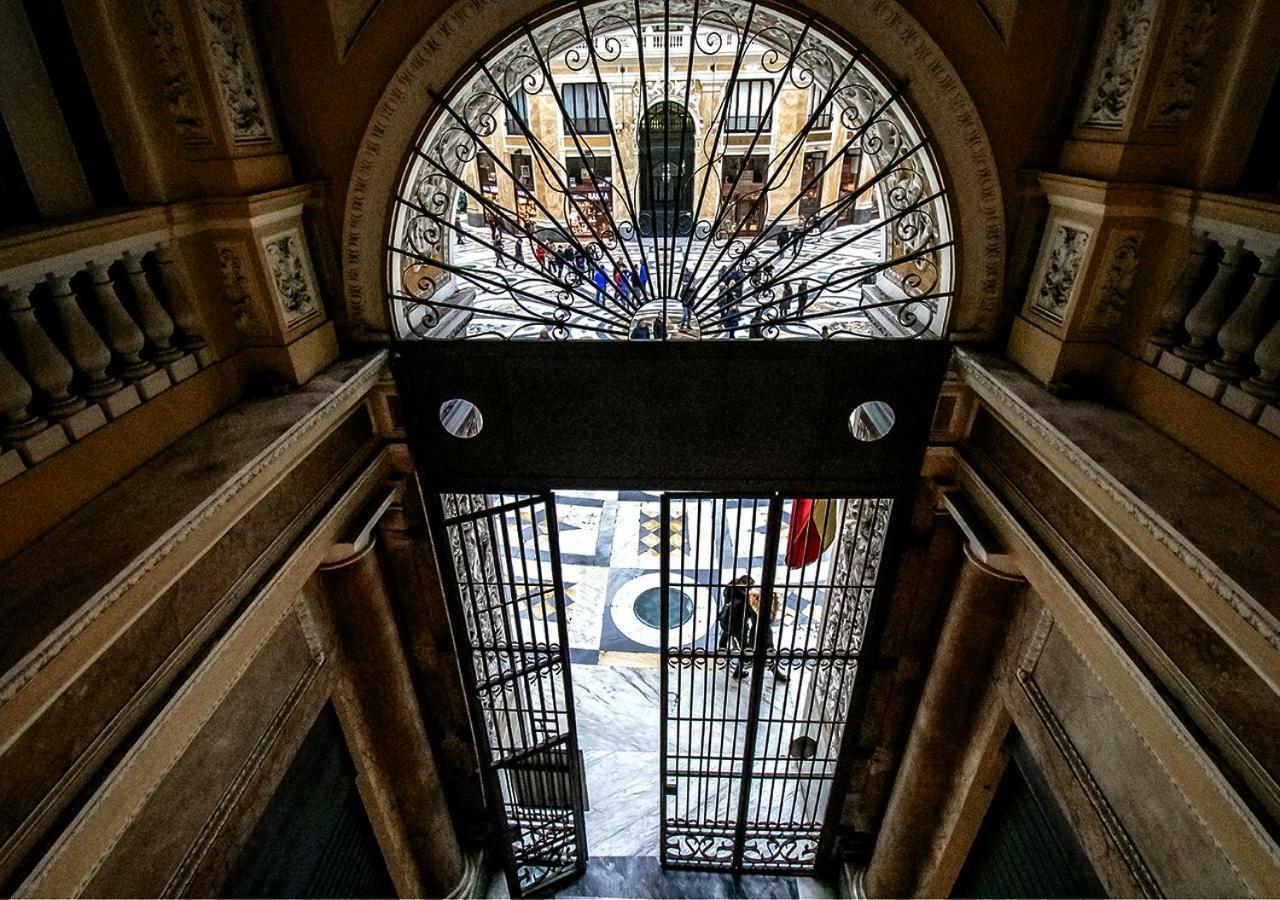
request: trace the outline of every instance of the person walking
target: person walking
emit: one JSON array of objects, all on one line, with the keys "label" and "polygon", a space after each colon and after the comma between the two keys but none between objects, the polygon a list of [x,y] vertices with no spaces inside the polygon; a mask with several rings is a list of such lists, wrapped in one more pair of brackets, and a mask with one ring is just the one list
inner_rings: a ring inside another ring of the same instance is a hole
[{"label": "person walking", "polygon": [[595,303],[603,309],[606,305],[606,294],[609,283],[609,278],[601,268],[597,267],[594,272],[593,279],[593,283],[595,287]]},{"label": "person walking", "polygon": [[788,227],[784,226],[778,231],[776,238],[776,243],[779,250],[779,255],[786,251],[791,236]]},{"label": "person walking", "polygon": [[524,263],[523,234],[516,237],[515,243],[514,258],[516,264],[514,268],[522,268]]},{"label": "person walking", "polygon": [[694,309],[694,290],[690,283],[682,290],[680,300],[682,307],[682,316],[680,324],[681,331],[691,328]]},{"label": "person walking", "polygon": [[648,340],[650,337],[650,330],[648,320],[643,319],[637,322],[630,335],[633,340]]},{"label": "person walking", "polygon": [[538,243],[534,250],[535,259],[541,271],[546,272],[546,263],[547,251],[545,245],[541,243]]},{"label": "person walking", "polygon": [[720,606],[717,616],[717,651],[724,651],[730,649],[731,645],[736,643],[739,653],[739,658],[736,666],[730,664],[734,677],[739,680],[745,676],[745,670],[741,656],[751,651],[747,631],[748,592],[755,583],[750,575],[740,575],[724,588]]},{"label": "person walking", "polygon": [[504,270],[508,268],[505,262],[504,244],[502,235],[495,228],[494,233],[494,241],[493,245],[496,265]]},{"label": "person walking", "polygon": [[494,243],[498,243],[501,237],[497,220],[496,218],[490,218],[488,222],[491,236],[491,241]]},{"label": "person walking", "polygon": [[791,305],[793,298],[793,289],[790,281],[786,281],[784,285],[779,305],[779,309],[782,316],[789,315]]},{"label": "person walking", "polygon": [[457,237],[457,244],[462,247],[466,242],[466,233],[463,224],[463,212],[458,212],[455,218],[455,230]]},{"label": "person walking", "polygon": [[792,253],[794,259],[799,253],[802,247],[806,233],[804,226],[803,226],[790,236],[789,243]]},{"label": "person walking", "polygon": [[807,281],[801,281],[797,294],[798,315],[802,316],[806,313],[809,303],[808,286]]},{"label": "person walking", "polygon": [[728,326],[728,339],[734,339],[741,320],[741,309],[736,300],[729,306],[726,322]]},{"label": "person walking", "polygon": [[627,281],[625,272],[620,264],[615,263],[613,274],[613,282],[617,296],[621,302],[625,302],[627,290],[626,289]]},{"label": "person walking", "polygon": [[749,338],[758,339],[763,337],[764,308],[758,305],[750,320],[750,325],[748,330]]},{"label": "person walking", "polygon": [[667,330],[664,317],[660,315],[654,318],[653,331],[653,338],[656,340],[665,340],[667,335]]}]

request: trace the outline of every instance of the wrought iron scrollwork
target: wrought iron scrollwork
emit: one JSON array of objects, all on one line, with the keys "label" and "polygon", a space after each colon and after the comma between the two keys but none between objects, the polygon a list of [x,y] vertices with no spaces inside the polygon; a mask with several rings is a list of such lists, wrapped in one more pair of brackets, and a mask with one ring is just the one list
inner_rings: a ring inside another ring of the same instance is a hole
[{"label": "wrought iron scrollwork", "polygon": [[[747,0],[578,0],[572,11],[523,27],[447,95],[433,95],[435,109],[409,160],[388,241],[388,283],[395,324],[400,337],[460,336],[441,331],[447,319],[469,318],[461,336],[558,339],[635,337],[637,322],[663,319],[665,339],[750,336],[754,338],[933,337],[943,334],[951,295],[952,241],[946,194],[925,133],[895,86],[855,49],[840,44],[815,25]],[[783,128],[782,95],[789,89],[812,97],[802,123]],[[472,228],[461,209],[477,211],[488,228]],[[746,95],[759,105],[744,117],[736,106]],[[825,155],[820,166],[805,161],[819,146]],[[744,88],[754,80],[769,82],[768,91]],[[546,127],[548,115],[562,122],[560,131]],[[729,121],[755,126],[730,132]]]}]

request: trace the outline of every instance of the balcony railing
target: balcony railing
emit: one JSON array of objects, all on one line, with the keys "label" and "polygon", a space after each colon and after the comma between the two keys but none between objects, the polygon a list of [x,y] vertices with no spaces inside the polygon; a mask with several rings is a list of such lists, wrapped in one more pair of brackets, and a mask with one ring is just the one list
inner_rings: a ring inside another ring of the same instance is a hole
[{"label": "balcony railing", "polygon": [[212,360],[201,321],[172,249],[163,209],[118,216],[0,243],[0,484],[191,376]]}]

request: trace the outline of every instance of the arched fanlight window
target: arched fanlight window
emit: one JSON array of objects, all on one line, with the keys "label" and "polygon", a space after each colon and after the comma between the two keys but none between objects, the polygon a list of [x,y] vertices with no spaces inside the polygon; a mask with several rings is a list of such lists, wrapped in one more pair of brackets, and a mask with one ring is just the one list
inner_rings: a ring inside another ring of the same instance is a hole
[{"label": "arched fanlight window", "polygon": [[953,240],[945,190],[924,128],[906,106],[901,85],[891,84],[859,50],[823,30],[816,22],[745,0],[661,0],[579,3],[507,38],[435,105],[409,157],[394,205],[387,263],[388,296],[399,337],[547,339],[870,338],[941,337],[945,331],[954,282]]}]

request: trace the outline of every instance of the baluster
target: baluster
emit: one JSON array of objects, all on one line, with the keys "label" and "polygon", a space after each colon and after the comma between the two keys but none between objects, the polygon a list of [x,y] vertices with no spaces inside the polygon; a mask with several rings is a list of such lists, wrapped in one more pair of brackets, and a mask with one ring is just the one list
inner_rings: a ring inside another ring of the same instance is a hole
[{"label": "baluster", "polygon": [[47,423],[42,419],[31,414],[28,409],[34,397],[31,386],[23,375],[9,362],[4,353],[0,351],[0,412],[3,416],[0,426],[0,440],[9,443],[29,437],[43,430]]},{"label": "baluster", "polygon": [[93,289],[103,321],[107,342],[120,362],[119,373],[126,382],[137,382],[155,370],[155,365],[140,358],[140,354],[145,345],[145,336],[125,309],[115,291],[106,267],[95,261],[89,261],[85,267],[92,283]]},{"label": "baluster", "polygon": [[1244,245],[1241,239],[1226,250],[1211,283],[1187,315],[1184,326],[1189,337],[1187,342],[1174,350],[1176,356],[1193,363],[1203,363],[1215,354],[1214,338],[1231,308],[1231,288],[1244,252]]},{"label": "baluster", "polygon": [[85,382],[83,392],[87,397],[98,399],[114,394],[122,388],[121,380],[107,374],[106,370],[111,362],[111,350],[88,321],[80,307],[70,286],[70,276],[47,273],[46,279],[52,291],[54,304],[63,333],[71,363],[83,376]]},{"label": "baluster", "polygon": [[152,358],[156,364],[167,365],[182,356],[182,351],[172,346],[171,341],[174,331],[174,323],[155,295],[146,278],[140,259],[130,251],[125,251],[122,255],[125,273],[134,293],[140,327],[153,349]]},{"label": "baluster", "polygon": [[70,393],[69,389],[75,373],[71,365],[50,338],[36,318],[27,293],[5,287],[0,289],[15,328],[20,356],[32,384],[44,395],[43,413],[55,420],[64,419],[85,407],[87,401]]},{"label": "baluster", "polygon": [[207,342],[201,333],[202,329],[201,323],[169,243],[161,242],[156,244],[155,252],[170,311],[180,333],[178,344],[184,349],[191,352],[206,348]]},{"label": "baluster", "polygon": [[1258,344],[1266,324],[1267,302],[1271,293],[1280,260],[1280,251],[1261,261],[1259,269],[1243,300],[1218,332],[1217,341],[1223,352],[1222,358],[1207,363],[1206,368],[1213,375],[1233,381],[1238,381],[1249,373],[1251,366],[1250,355]]},{"label": "baluster", "polygon": [[1206,255],[1214,243],[1206,231],[1193,237],[1188,257],[1178,279],[1160,311],[1156,330],[1151,337],[1151,342],[1162,348],[1173,348],[1180,343],[1183,323],[1196,298],[1194,292],[1206,262]]},{"label": "baluster", "polygon": [[1269,401],[1280,399],[1280,321],[1276,321],[1254,351],[1254,360],[1260,370],[1259,374],[1241,384],[1243,390],[1256,397]]}]

